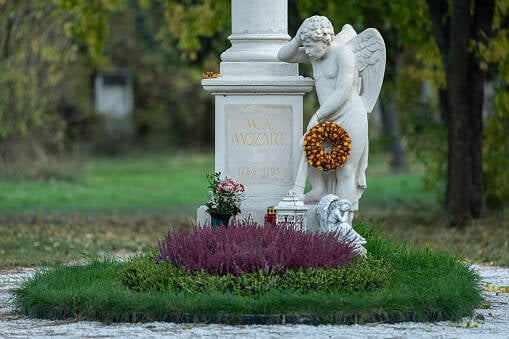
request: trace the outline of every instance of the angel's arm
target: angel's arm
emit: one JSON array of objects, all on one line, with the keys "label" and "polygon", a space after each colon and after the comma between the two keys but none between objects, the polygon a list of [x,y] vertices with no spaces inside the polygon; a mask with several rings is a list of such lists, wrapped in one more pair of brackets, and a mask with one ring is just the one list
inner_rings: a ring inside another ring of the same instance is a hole
[{"label": "angel's arm", "polygon": [[309,60],[304,50],[301,46],[302,43],[300,37],[302,28],[302,24],[293,39],[292,39],[286,44],[281,47],[277,55],[278,59],[284,62],[295,63],[301,63],[308,62]]},{"label": "angel's arm", "polygon": [[317,111],[315,115],[319,121],[332,120],[339,118],[335,115],[343,104],[348,100],[356,74],[355,69],[355,57],[352,51],[348,48],[340,48],[336,56],[337,72],[337,76],[335,84],[335,88]]},{"label": "angel's arm", "polygon": [[342,223],[347,222],[347,213],[342,214],[340,210],[335,208],[334,215],[338,221]]}]

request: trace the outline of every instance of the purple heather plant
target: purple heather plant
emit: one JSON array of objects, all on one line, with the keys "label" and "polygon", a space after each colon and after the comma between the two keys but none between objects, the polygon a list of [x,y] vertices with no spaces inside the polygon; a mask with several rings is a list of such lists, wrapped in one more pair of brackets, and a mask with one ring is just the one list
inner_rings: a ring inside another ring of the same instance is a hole
[{"label": "purple heather plant", "polygon": [[159,254],[157,259],[167,261],[179,267],[184,267],[191,272],[197,272],[203,270],[211,274],[218,275],[232,274],[236,276],[261,269],[265,272],[283,272],[289,270],[330,267],[335,268],[348,264],[356,255],[352,244],[341,242],[332,234],[305,233],[289,228],[274,226],[262,227],[252,222],[235,222],[230,227],[202,228],[195,226],[192,230],[179,233],[168,233],[165,240],[158,245]]}]

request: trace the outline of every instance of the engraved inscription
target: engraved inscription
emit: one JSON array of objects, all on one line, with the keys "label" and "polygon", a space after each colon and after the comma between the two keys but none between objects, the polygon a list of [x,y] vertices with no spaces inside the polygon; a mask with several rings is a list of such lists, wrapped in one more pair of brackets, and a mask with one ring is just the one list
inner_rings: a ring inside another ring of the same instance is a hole
[{"label": "engraved inscription", "polygon": [[232,105],[225,105],[226,123],[226,140],[227,172],[237,176],[246,183],[253,183],[266,184],[273,183],[284,184],[291,183],[293,179],[292,158],[292,107],[288,105]]},{"label": "engraved inscription", "polygon": [[251,146],[260,146],[264,145],[277,146],[283,146],[285,142],[285,137],[286,133],[283,132],[279,133],[265,133],[257,132],[259,133],[251,132],[239,132],[234,134],[232,141],[233,144],[239,144]]}]

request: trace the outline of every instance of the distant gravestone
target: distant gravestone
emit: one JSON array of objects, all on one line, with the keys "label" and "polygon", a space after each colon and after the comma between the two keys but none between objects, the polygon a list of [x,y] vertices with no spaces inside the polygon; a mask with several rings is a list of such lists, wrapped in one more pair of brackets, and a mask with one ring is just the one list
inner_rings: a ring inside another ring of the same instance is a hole
[{"label": "distant gravestone", "polygon": [[110,71],[98,73],[95,78],[94,85],[94,94],[95,108],[99,115],[103,117],[105,133],[112,136],[117,135],[125,136],[131,134],[133,129],[131,116],[134,106],[132,82],[128,73],[124,71]]},{"label": "distant gravestone", "polygon": [[95,103],[97,111],[103,114],[119,118],[127,118],[131,113],[133,109],[133,94],[132,85],[129,77],[126,72],[105,72],[103,73],[99,73],[95,78],[95,89],[94,93],[95,97]]},{"label": "distant gravestone", "polygon": [[[246,185],[246,197],[241,206],[242,213],[240,217],[249,217],[262,225],[267,207],[277,205],[292,187],[296,177],[296,172],[302,151],[298,143],[302,135],[302,127],[303,95],[312,89],[314,80],[298,76],[298,65],[282,62],[276,57],[280,47],[289,41],[290,37],[287,33],[287,0],[260,0],[252,1],[232,0],[232,35],[228,36],[232,46],[221,55],[220,77],[202,80],[203,88],[215,95],[215,171],[234,178]],[[203,224],[209,219],[203,206],[198,211],[198,223]]]}]

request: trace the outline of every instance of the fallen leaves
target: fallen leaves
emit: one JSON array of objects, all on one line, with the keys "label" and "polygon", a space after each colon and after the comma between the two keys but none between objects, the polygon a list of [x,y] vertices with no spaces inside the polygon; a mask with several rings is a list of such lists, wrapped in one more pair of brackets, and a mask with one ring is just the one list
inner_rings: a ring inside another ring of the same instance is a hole
[{"label": "fallen leaves", "polygon": [[19,215],[0,216],[0,267],[23,266],[39,264],[43,262],[63,262],[83,258],[83,253],[87,253],[93,256],[101,253],[126,252],[132,253],[145,250],[157,244],[157,240],[163,237],[173,225],[186,225],[191,223],[170,216],[156,215],[114,216],[106,215],[100,216],[63,214],[59,215],[43,215],[17,214]]},{"label": "fallen leaves", "polygon": [[202,75],[202,79],[206,79],[217,78],[221,75],[218,73],[216,73],[209,71],[205,72],[203,72]]},{"label": "fallen leaves", "polygon": [[484,291],[490,292],[503,293],[509,293],[509,286],[496,286],[489,283],[487,283],[484,288]]},{"label": "fallen leaves", "polygon": [[450,326],[460,328],[478,328],[478,323],[473,321],[474,322],[469,321],[464,325],[459,323],[451,322],[449,324]]}]

